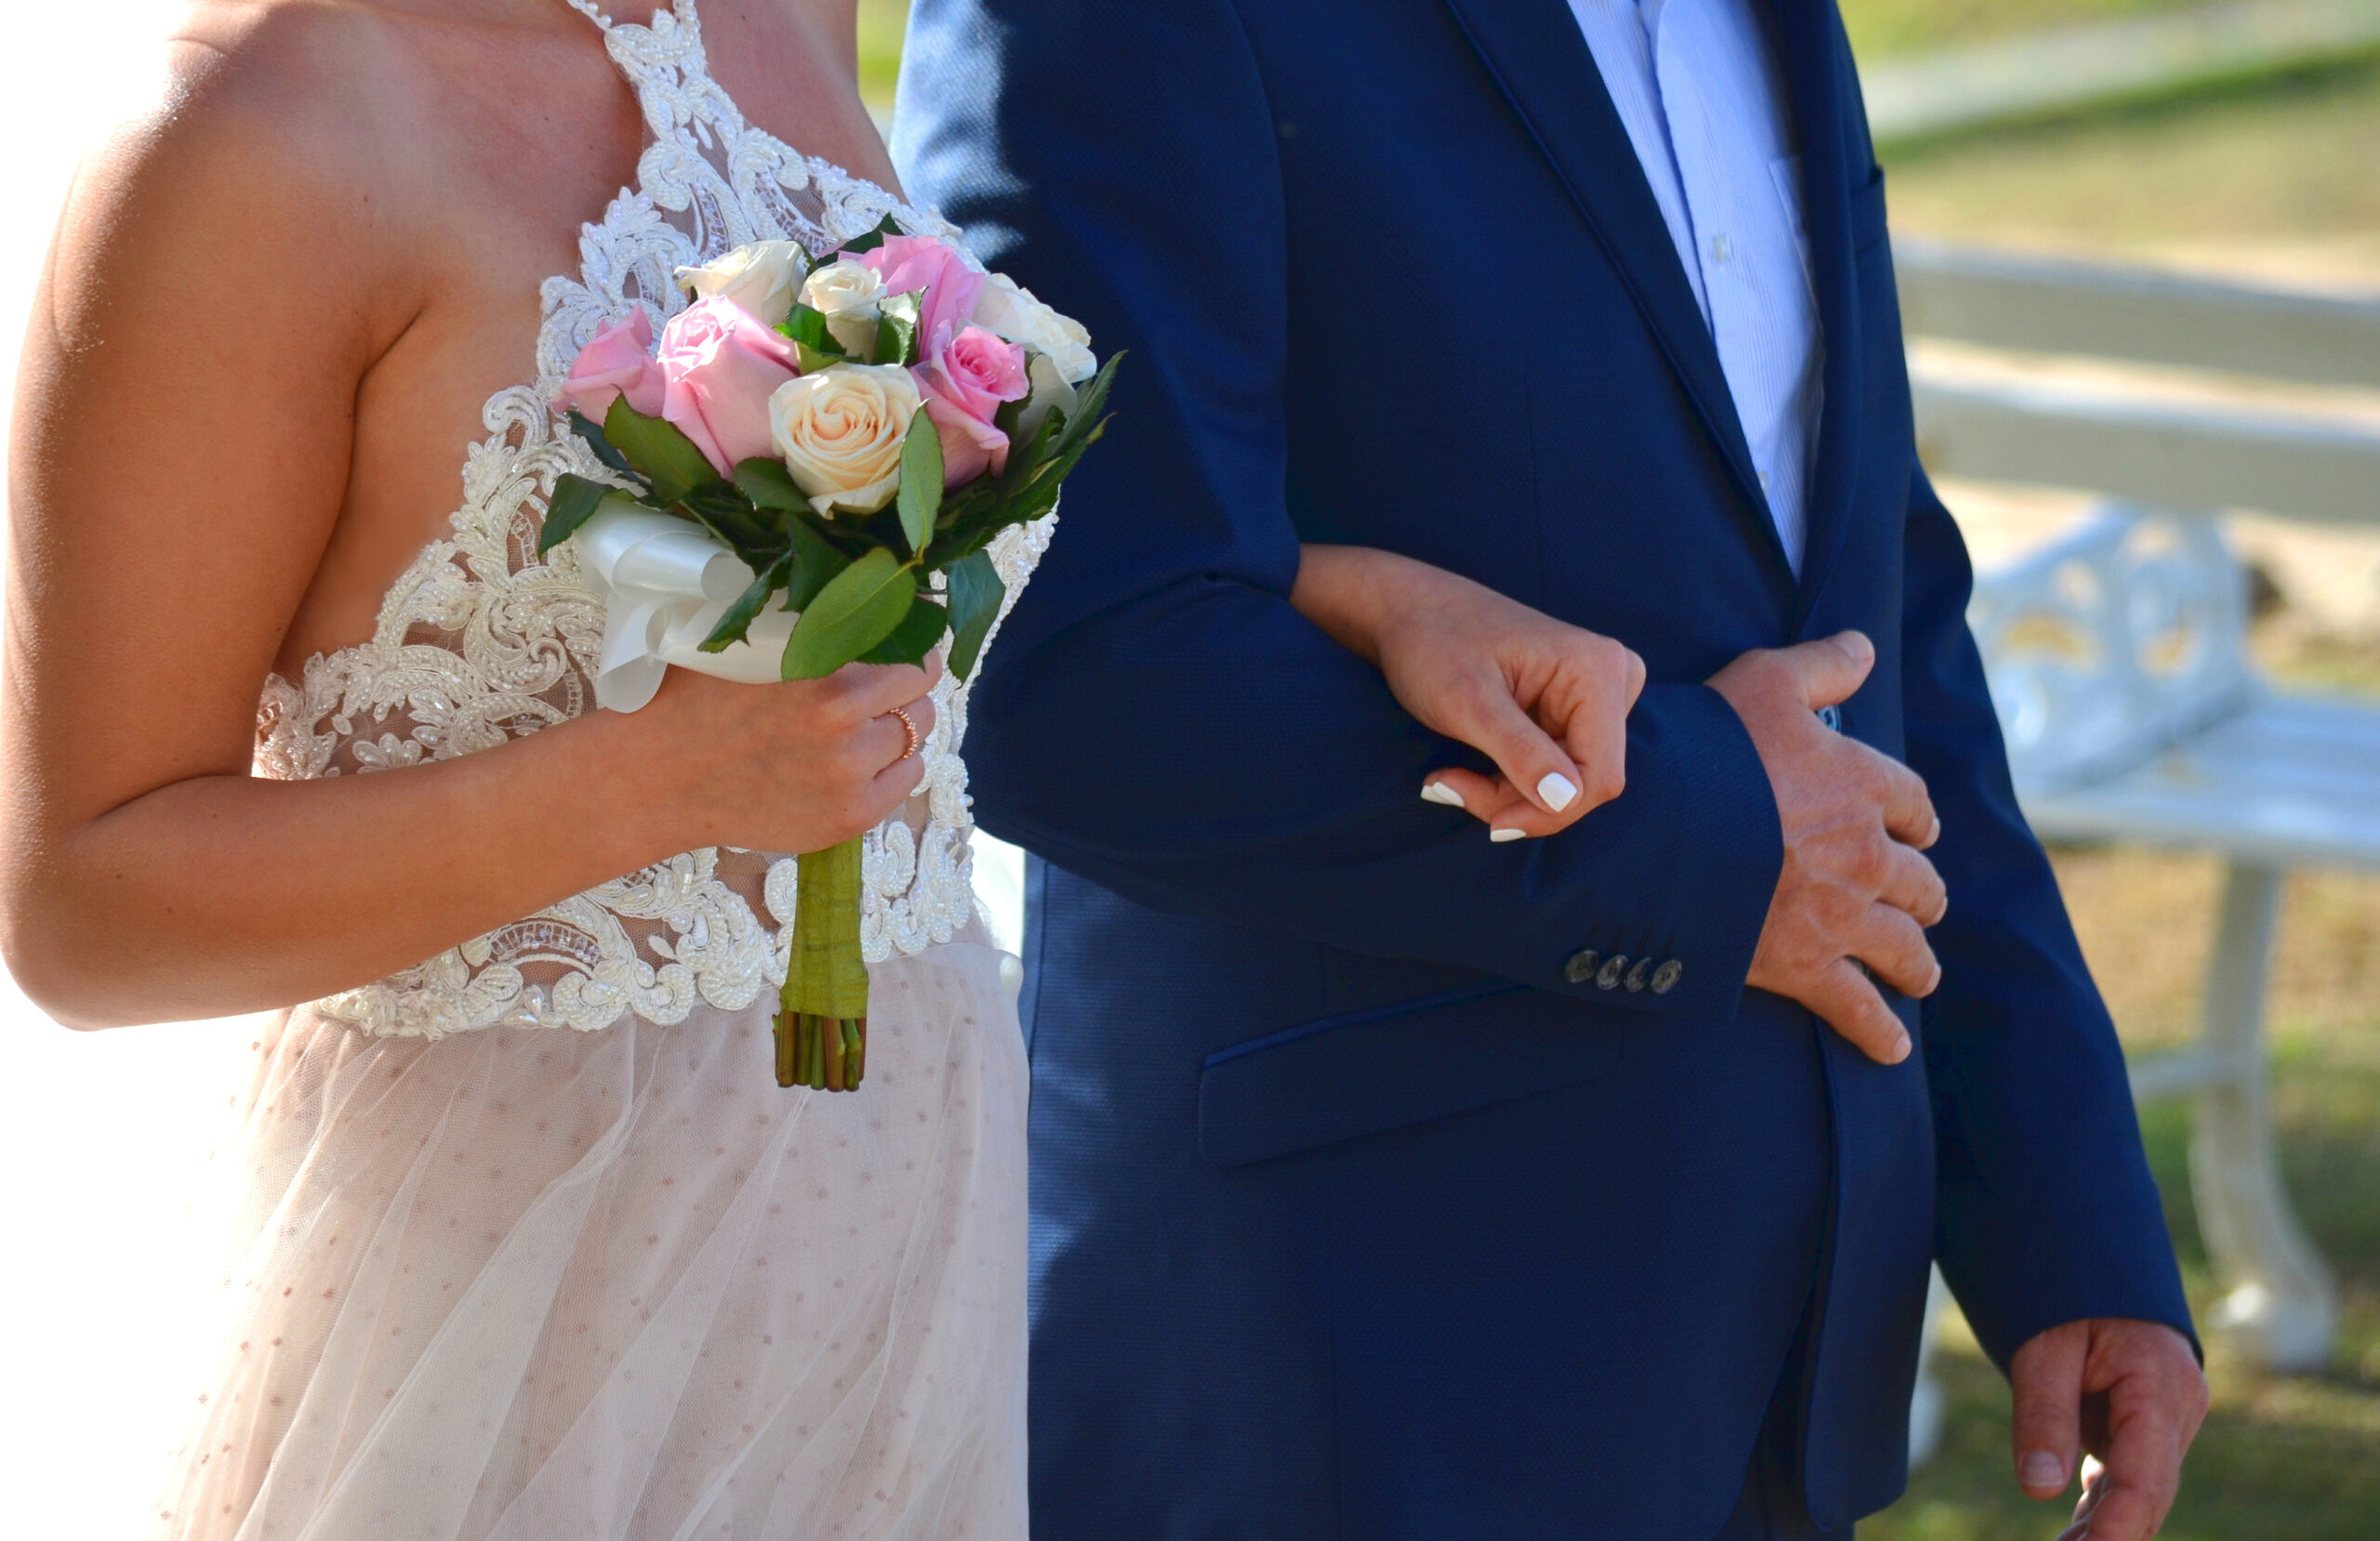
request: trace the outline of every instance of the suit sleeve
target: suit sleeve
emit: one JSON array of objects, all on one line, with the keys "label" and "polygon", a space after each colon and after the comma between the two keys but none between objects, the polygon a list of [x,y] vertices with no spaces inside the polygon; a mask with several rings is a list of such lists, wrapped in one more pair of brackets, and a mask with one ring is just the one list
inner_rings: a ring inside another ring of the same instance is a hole
[{"label": "suit sleeve", "polygon": [[1904,666],[1909,761],[1928,784],[1945,831],[1932,855],[1950,889],[1949,917],[1931,935],[1945,973],[1942,987],[1923,1007],[1924,1043],[1935,1107],[1937,1156],[1937,1258],[1983,1346],[2001,1365],[2031,1336],[2067,1322],[2096,1317],[2137,1317],[2193,1333],[2158,1193],[2149,1172],[2114,1027],[2088,971],[2046,858],[2017,808],[1977,649],[1964,618],[1973,581],[1966,551],[1951,518],[1921,471],[1915,476],[1907,540]]},{"label": "suit sleeve", "polygon": [[[984,826],[1151,907],[1226,917],[1369,955],[1437,959],[1557,992],[1707,1020],[1733,1014],[1782,861],[1775,804],[1751,739],[1724,700],[1698,684],[1655,683],[1631,722],[1627,794],[1554,839],[1493,846],[1476,821],[1418,799],[1424,774],[1460,753],[1410,720],[1371,666],[1330,640],[1289,604],[1300,547],[1286,500],[1285,393],[1292,388],[1288,236],[1275,124],[1258,59],[1231,0],[921,0],[914,12],[894,149],[908,186],[965,226],[987,259],[1091,326],[1102,352],[1125,351],[1112,428],[1068,485],[1052,549],[992,649],[974,695],[967,755]],[[1570,961],[1583,950],[1680,962],[1669,991],[1599,991]]]}]

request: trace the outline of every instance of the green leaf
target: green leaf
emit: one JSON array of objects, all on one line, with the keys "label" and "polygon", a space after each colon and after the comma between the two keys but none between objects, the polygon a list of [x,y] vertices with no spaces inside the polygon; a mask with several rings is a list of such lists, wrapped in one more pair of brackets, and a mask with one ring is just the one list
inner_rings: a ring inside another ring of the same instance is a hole
[{"label": "green leaf", "polygon": [[953,674],[962,681],[969,678],[976,665],[1007,592],[988,551],[977,550],[947,570],[946,575],[953,638],[948,662]]},{"label": "green leaf", "polygon": [[634,470],[651,482],[655,499],[665,505],[680,502],[693,493],[715,484],[721,480],[706,457],[680,429],[661,418],[645,416],[629,407],[624,395],[609,409],[603,433],[627,459]]},{"label": "green leaf", "polygon": [[782,516],[757,508],[737,490],[723,483],[694,494],[670,507],[672,512],[691,515],[757,572],[769,566],[785,550]]},{"label": "green leaf", "polygon": [[920,664],[947,631],[948,614],[942,605],[919,594],[891,637],[862,656],[861,662],[877,665]]},{"label": "green leaf", "polygon": [[806,611],[831,582],[851,565],[853,560],[832,546],[806,523],[798,519],[790,521],[787,601],[783,608],[789,612]]},{"label": "green leaf", "polygon": [[870,362],[876,364],[911,365],[917,361],[921,295],[914,293],[890,297],[880,303],[875,350]]},{"label": "green leaf", "polygon": [[702,652],[716,653],[735,643],[745,640],[749,627],[775,589],[785,584],[790,558],[780,560],[760,574],[742,595],[729,607],[710,634],[698,647]]},{"label": "green leaf", "polygon": [[839,351],[824,351],[805,343],[795,342],[798,372],[804,375],[814,375],[838,363],[848,362],[846,355]]},{"label": "green leaf", "polygon": [[853,563],[824,586],[800,617],[787,641],[782,665],[783,679],[822,678],[861,657],[894,633],[909,611],[918,593],[915,570],[902,564],[891,550],[879,547]]},{"label": "green leaf", "polygon": [[896,220],[889,214],[876,228],[839,248],[839,255],[856,257],[879,248],[888,237],[903,233]]},{"label": "green leaf", "polygon": [[566,472],[557,478],[539,535],[537,553],[542,559],[588,521],[606,499],[619,493],[619,489]]},{"label": "green leaf", "polygon": [[1010,440],[1012,449],[1016,447],[1023,414],[1030,400],[1029,394],[1002,403],[996,413],[993,421],[994,427]]},{"label": "green leaf", "polygon": [[601,427],[574,408],[569,415],[569,428],[587,443],[601,462],[612,469],[624,474],[634,474],[626,457],[610,441]]},{"label": "green leaf", "polygon": [[773,458],[757,457],[742,462],[737,466],[733,479],[736,489],[759,508],[786,512],[807,511],[812,507],[782,462]]},{"label": "green leaf", "polygon": [[922,557],[930,543],[942,505],[945,469],[939,433],[928,412],[920,408],[915,415],[904,445],[897,503],[902,529],[913,553]]},{"label": "green leaf", "polygon": [[796,301],[787,320],[777,329],[790,340],[815,352],[840,358],[845,351],[827,327],[825,314],[811,306]]}]

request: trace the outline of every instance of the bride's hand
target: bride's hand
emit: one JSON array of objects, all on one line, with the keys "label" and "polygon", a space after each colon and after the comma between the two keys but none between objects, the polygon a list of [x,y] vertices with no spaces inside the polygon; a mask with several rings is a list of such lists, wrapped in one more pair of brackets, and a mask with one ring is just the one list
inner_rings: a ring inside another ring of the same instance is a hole
[{"label": "bride's hand", "polygon": [[944,672],[939,656],[930,656],[925,666],[852,665],[823,679],[762,685],[733,683],[675,667],[653,702],[641,711],[614,721],[633,745],[620,770],[652,791],[673,840],[693,847],[723,845],[767,851],[805,852],[828,850],[878,826],[918,789],[923,775],[922,756],[909,753],[912,728],[920,747],[936,722],[930,692]]},{"label": "bride's hand", "polygon": [[1462,807],[1488,824],[1495,841],[1552,835],[1620,795],[1625,782],[1625,720],[1645,683],[1646,670],[1638,655],[1611,639],[1560,622],[1470,580],[1409,559],[1369,548],[1308,546],[1291,601],[1340,642],[1375,663],[1400,703],[1425,727],[1480,750],[1500,769],[1495,776],[1452,768],[1434,772],[1419,792],[1429,800]]}]

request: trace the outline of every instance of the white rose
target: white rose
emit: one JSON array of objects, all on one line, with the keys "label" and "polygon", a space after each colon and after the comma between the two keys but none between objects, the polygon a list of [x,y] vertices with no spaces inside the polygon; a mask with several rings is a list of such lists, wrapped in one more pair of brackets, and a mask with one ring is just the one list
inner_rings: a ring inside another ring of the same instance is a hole
[{"label": "white rose", "polygon": [[871,356],[876,345],[877,323],[886,291],[880,274],[858,260],[842,258],[812,271],[801,292],[801,302],[824,315],[827,331],[848,354],[863,358]]},{"label": "white rose", "polygon": [[1028,368],[1030,393],[1019,415],[1018,428],[1020,442],[1030,443],[1040,431],[1052,408],[1064,412],[1070,422],[1078,406],[1079,395],[1074,385],[1064,380],[1055,362],[1047,353],[1031,353]]},{"label": "white rose", "polygon": [[988,274],[972,320],[1004,338],[1050,356],[1064,382],[1078,385],[1097,373],[1097,361],[1091,349],[1091,336],[1080,323],[1054,310],[1003,274]]},{"label": "white rose", "polygon": [[680,284],[693,291],[697,299],[726,297],[770,327],[781,325],[789,317],[808,263],[807,255],[798,244],[789,241],[762,242],[731,251],[705,267],[678,269],[676,276]]},{"label": "white rose", "polygon": [[902,454],[911,424],[920,409],[920,395],[908,371],[899,366],[839,363],[782,385],[770,400],[770,415],[774,443],[796,484],[821,514],[878,512],[892,501],[898,492]]}]

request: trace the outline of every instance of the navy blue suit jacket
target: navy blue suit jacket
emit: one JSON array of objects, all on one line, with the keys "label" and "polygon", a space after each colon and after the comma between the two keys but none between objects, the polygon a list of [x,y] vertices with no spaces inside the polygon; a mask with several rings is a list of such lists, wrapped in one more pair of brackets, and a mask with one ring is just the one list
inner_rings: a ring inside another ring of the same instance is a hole
[{"label": "navy blue suit jacket", "polygon": [[[1564,0],[919,0],[894,146],[909,188],[969,227],[991,258],[1091,326],[1103,350],[1130,349],[1113,429],[1069,486],[1056,544],[985,664],[968,746],[983,823],[1036,852],[1026,1016],[1035,1062],[1033,1503],[1041,1537],[1710,1538],[1725,1521],[1798,1327],[1804,1497],[1837,1525],[1897,1495],[1928,1259],[1937,1258],[1992,1355],[2065,1320],[2117,1314],[2189,1325],[2113,1036],[2042,853],[2019,815],[1965,610],[1971,573],[1958,533],[1917,467],[1881,186],[1844,32],[1830,0],[1763,0],[1791,93],[1825,349],[1824,410],[1799,581],[1775,535],[1712,342],[1631,145]],[[1743,982],[1782,858],[1770,785],[1740,721],[1701,681],[1739,652],[1851,628],[1875,639],[1879,661],[1842,728],[1921,771],[1942,816],[1944,985],[1911,1020],[1924,1052],[1897,1068],[1870,1063],[1798,1008]],[[1627,793],[1555,839],[1494,846],[1470,817],[1417,800],[1425,771],[1459,757],[1288,602],[1302,540],[1374,545],[1448,568],[1636,649],[1651,678],[1631,722]],[[1582,950],[1629,962],[1574,980]],[[1679,965],[1664,994],[1638,960]]]}]

